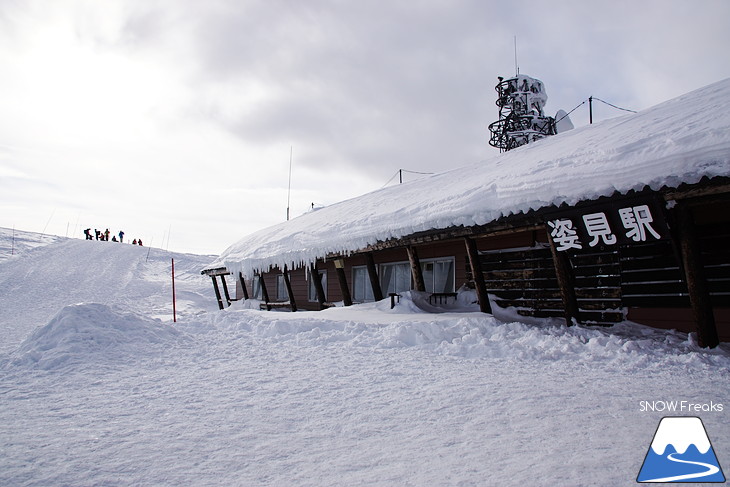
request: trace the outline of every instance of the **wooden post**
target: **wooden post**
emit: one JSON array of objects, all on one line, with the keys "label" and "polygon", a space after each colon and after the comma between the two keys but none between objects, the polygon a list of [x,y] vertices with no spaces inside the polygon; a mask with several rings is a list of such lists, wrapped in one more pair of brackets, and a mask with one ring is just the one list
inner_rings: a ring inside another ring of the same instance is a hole
[{"label": "wooden post", "polygon": [[271,309],[270,301],[264,278],[263,274],[259,274],[259,282],[261,289],[263,299],[266,305],[267,310],[270,311]]},{"label": "wooden post", "polygon": [[243,275],[240,271],[239,273],[239,280],[242,290],[244,300],[248,300],[249,299],[249,295],[247,289]]},{"label": "wooden post", "polygon": [[407,251],[411,269],[412,279],[413,277],[414,288],[416,291],[425,292],[425,285],[424,281],[421,267],[420,262],[416,248],[412,246],[408,246]]},{"label": "wooden post", "polygon": [[344,259],[338,259],[334,261],[334,262],[340,288],[343,299],[344,306],[352,306],[352,300],[351,296],[347,282],[344,267]]},{"label": "wooden post", "polygon": [[690,210],[684,203],[678,203],[675,207],[678,219],[678,229],[684,273],[692,309],[695,317],[699,346],[714,348],[719,344],[719,339],[714,318],[713,309],[701,259],[699,242],[697,236],[693,218]]},{"label": "wooden post", "polygon": [[383,299],[383,295],[378,276],[372,252],[365,253],[365,255],[368,273],[373,293],[373,297],[375,301],[379,301]]},{"label": "wooden post", "polygon": [[217,300],[219,307],[220,310],[223,310],[224,308],[221,295],[220,292],[217,282],[216,276],[214,275],[209,276],[211,277],[213,284]]},{"label": "wooden post", "polygon": [[483,274],[481,267],[477,248],[474,240],[469,237],[464,237],[468,257],[472,274],[474,280],[481,312],[492,314],[492,309],[489,301]]},{"label": "wooden post", "polygon": [[579,323],[579,310],[574,286],[575,280],[574,274],[568,257],[566,253],[558,250],[550,235],[550,230],[547,228],[547,232],[558,284],[560,291],[564,309],[566,324],[568,327]]},{"label": "wooden post", "polygon": [[221,280],[224,292],[224,295],[226,299],[227,303],[227,305],[231,305],[231,301],[229,292],[225,278],[225,275],[220,275]]},{"label": "wooden post", "polygon": [[310,263],[310,276],[313,281],[317,298],[319,304],[320,310],[325,308],[326,297],[324,289],[321,280],[321,276],[316,268],[315,263]]},{"label": "wooden post", "polygon": [[297,312],[297,307],[296,303],[292,289],[288,271],[286,265],[284,265],[283,276],[288,296],[289,296],[290,306],[292,312]]}]

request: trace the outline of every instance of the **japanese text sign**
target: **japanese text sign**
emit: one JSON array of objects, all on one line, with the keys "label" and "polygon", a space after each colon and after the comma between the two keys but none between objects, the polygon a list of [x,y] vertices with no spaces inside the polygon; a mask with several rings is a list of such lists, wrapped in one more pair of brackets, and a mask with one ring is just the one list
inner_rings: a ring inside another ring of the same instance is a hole
[{"label": "japanese text sign", "polygon": [[661,203],[653,198],[624,198],[579,208],[570,208],[549,214],[546,220],[548,232],[558,251],[571,251],[588,250],[599,247],[604,248],[619,245],[626,245],[666,239],[669,235]]}]

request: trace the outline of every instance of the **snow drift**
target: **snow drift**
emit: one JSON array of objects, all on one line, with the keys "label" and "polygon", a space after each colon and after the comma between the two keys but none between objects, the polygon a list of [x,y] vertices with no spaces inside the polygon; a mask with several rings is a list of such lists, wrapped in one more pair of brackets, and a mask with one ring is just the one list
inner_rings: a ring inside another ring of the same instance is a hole
[{"label": "snow drift", "polygon": [[89,363],[109,362],[116,363],[150,353],[163,347],[174,345],[185,340],[184,336],[175,328],[158,320],[154,321],[143,319],[130,313],[120,313],[103,304],[93,303],[66,306],[46,325],[38,329],[22,343],[12,360],[13,364],[49,370]]}]

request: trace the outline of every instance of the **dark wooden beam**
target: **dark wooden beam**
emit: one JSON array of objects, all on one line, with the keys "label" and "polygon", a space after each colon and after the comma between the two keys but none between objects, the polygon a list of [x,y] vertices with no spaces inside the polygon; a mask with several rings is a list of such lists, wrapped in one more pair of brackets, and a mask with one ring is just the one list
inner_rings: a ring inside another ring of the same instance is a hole
[{"label": "dark wooden beam", "polygon": [[290,303],[290,307],[292,312],[297,312],[297,307],[289,276],[288,270],[286,265],[284,265],[283,274],[285,285],[289,299]]},{"label": "dark wooden beam", "polygon": [[231,300],[226,280],[225,279],[225,275],[220,276],[224,292],[224,295],[226,299],[227,305],[229,305],[230,307],[231,301]]},{"label": "dark wooden beam", "polygon": [[321,276],[316,268],[316,264],[311,262],[310,267],[310,276],[313,281],[317,298],[319,304],[320,310],[325,308],[326,296],[321,280]]},{"label": "dark wooden beam", "polygon": [[412,246],[408,246],[407,250],[414,286],[415,291],[425,292],[425,285],[424,281],[419,257],[416,248]]},{"label": "dark wooden beam", "polygon": [[379,301],[383,299],[383,295],[378,276],[373,254],[372,252],[367,252],[365,255],[366,260],[366,264],[371,285],[373,293],[374,300]]},{"label": "dark wooden beam", "polygon": [[266,286],[265,282],[264,277],[262,274],[258,274],[259,278],[259,284],[261,288],[262,296],[263,299],[267,309],[269,311],[272,309],[270,303],[269,295]]},{"label": "dark wooden beam", "polygon": [[344,306],[350,306],[353,304],[347,281],[345,272],[344,267],[344,259],[336,259],[334,262],[337,275],[338,281],[343,299]]},{"label": "dark wooden beam", "polygon": [[239,280],[242,290],[244,300],[248,300],[249,296],[243,275],[240,271],[239,273]]},{"label": "dark wooden beam", "polygon": [[219,309],[222,310],[224,309],[223,303],[220,291],[218,285],[216,277],[218,277],[216,275],[212,275],[209,277],[211,277],[213,284],[217,301],[219,306]]},{"label": "dark wooden beam", "polygon": [[675,210],[677,216],[678,226],[677,230],[679,239],[685,278],[688,290],[691,305],[695,318],[699,346],[714,348],[719,344],[719,340],[711,301],[700,253],[701,251],[691,210],[684,203],[677,203]]},{"label": "dark wooden beam", "polygon": [[564,252],[558,250],[550,235],[549,229],[547,229],[548,237],[558,284],[563,304],[565,320],[568,327],[579,323],[579,311],[575,289],[575,278],[568,255]]},{"label": "dark wooden beam", "polygon": [[489,301],[484,278],[483,271],[481,268],[479,256],[475,241],[469,237],[464,237],[467,253],[472,274],[474,280],[481,312],[492,314],[492,309]]}]

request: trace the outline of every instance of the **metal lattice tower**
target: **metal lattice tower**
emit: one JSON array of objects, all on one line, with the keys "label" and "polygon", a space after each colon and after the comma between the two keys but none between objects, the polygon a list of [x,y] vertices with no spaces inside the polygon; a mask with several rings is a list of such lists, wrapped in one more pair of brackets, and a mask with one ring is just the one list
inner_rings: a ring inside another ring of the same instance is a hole
[{"label": "metal lattice tower", "polygon": [[489,144],[500,149],[501,152],[510,150],[547,136],[556,134],[555,118],[544,116],[543,109],[547,99],[543,84],[540,80],[524,75],[517,75],[513,78],[507,79],[500,77],[495,89],[499,95],[496,103],[499,108],[499,120],[489,125],[489,129],[491,133]]}]

